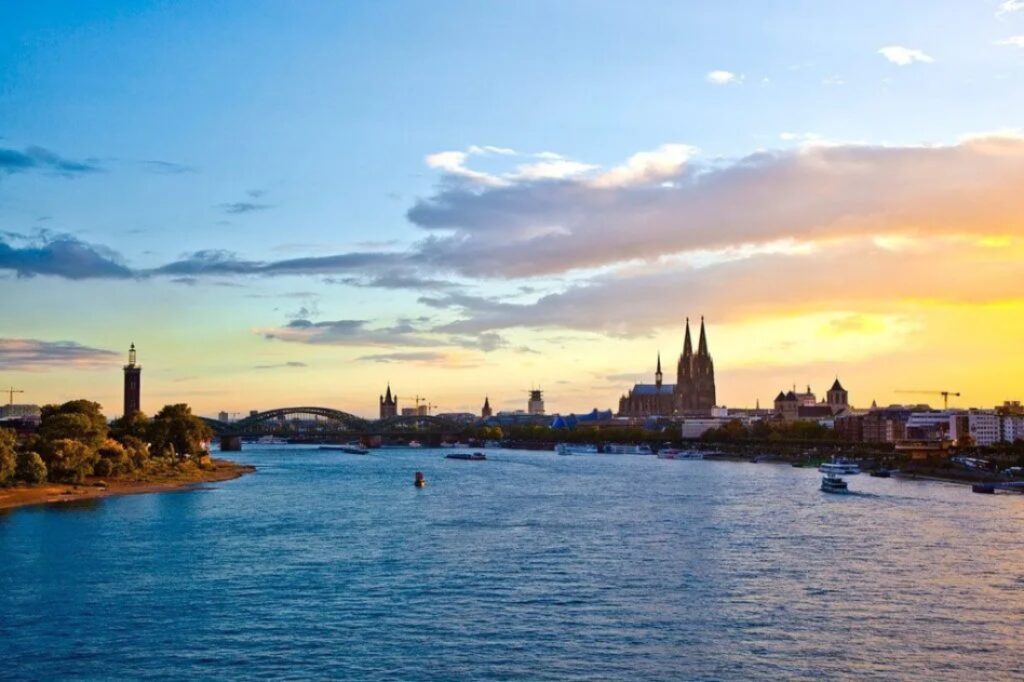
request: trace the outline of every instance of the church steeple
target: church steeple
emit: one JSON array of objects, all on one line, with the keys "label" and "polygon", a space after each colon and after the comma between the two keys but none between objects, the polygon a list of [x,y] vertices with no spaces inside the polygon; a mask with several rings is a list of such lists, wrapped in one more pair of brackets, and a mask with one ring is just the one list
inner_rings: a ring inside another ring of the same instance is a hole
[{"label": "church steeple", "polygon": [[657,365],[655,379],[656,377],[656,385],[660,388],[663,382],[663,374],[661,365],[660,354],[660,350],[657,357]]},{"label": "church steeple", "polygon": [[698,348],[698,355],[707,357],[708,353],[707,343],[705,330],[704,317],[701,315],[701,324]]},{"label": "church steeple", "polygon": [[688,357],[692,355],[692,346],[689,321],[688,316],[686,319],[686,325],[684,341],[683,352],[683,357]]}]

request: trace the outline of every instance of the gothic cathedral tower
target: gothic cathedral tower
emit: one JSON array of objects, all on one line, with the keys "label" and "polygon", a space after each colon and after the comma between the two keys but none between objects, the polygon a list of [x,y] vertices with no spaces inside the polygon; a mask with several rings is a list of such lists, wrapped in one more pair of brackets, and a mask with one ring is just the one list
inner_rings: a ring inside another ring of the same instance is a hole
[{"label": "gothic cathedral tower", "polygon": [[687,317],[684,340],[683,350],[678,362],[677,371],[677,380],[675,388],[676,396],[676,411],[683,411],[692,409],[691,398],[693,391],[693,355],[689,321]]},{"label": "gothic cathedral tower", "polygon": [[710,411],[716,404],[716,393],[713,361],[708,350],[704,320],[702,315],[700,334],[697,353],[693,360],[693,409],[704,411]]}]

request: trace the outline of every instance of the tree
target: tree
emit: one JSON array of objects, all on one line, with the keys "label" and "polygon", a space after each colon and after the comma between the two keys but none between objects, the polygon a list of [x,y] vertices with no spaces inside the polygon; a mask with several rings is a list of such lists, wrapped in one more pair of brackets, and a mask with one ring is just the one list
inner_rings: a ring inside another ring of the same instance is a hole
[{"label": "tree", "polygon": [[77,440],[93,450],[97,448],[107,439],[108,429],[106,419],[101,411],[101,406],[97,403],[85,400],[75,400],[59,405],[47,405],[42,408],[41,421],[37,434],[45,441],[51,442],[66,439]]},{"label": "tree", "polygon": [[141,439],[145,439],[150,420],[143,412],[134,412],[111,422],[110,427],[111,436],[123,443],[126,437],[133,437]]},{"label": "tree", "polygon": [[48,472],[45,463],[38,453],[34,452],[22,452],[17,454],[15,477],[20,481],[31,484],[38,484],[46,481]]},{"label": "tree", "polygon": [[122,444],[127,455],[131,463],[131,468],[137,470],[145,468],[146,465],[150,458],[150,453],[149,446],[146,442],[139,438],[129,435],[122,438]]},{"label": "tree", "polygon": [[44,455],[50,481],[61,482],[78,483],[82,481],[86,475],[91,474],[98,459],[97,451],[79,440],[62,439],[49,443],[49,449]]},{"label": "tree", "polygon": [[16,438],[12,430],[0,428],[0,485],[6,485],[12,481],[15,475],[16,464],[15,453]]},{"label": "tree", "polygon": [[185,404],[166,405],[151,421],[147,430],[147,434],[152,450],[163,456],[174,455],[187,456],[205,453],[207,443],[213,438],[213,432],[203,421],[193,415],[189,406]]},{"label": "tree", "polygon": [[99,476],[108,476],[129,473],[134,467],[133,461],[122,444],[112,439],[107,439],[97,451],[98,457],[94,467],[94,473]]}]

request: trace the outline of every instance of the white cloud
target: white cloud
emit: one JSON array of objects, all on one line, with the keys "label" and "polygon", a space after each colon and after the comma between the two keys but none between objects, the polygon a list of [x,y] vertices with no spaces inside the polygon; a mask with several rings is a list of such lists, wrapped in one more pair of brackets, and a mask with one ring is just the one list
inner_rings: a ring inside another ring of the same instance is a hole
[{"label": "white cloud", "polygon": [[560,160],[566,158],[561,154],[549,151],[543,151],[533,155],[537,158],[549,160]]},{"label": "white cloud", "polygon": [[1019,207],[1019,188],[1024,185],[1024,138],[1008,133],[975,137],[953,145],[892,147],[813,140],[792,132],[787,141],[796,147],[782,151],[759,151],[741,159],[694,162],[685,144],[637,154],[621,166],[601,175],[518,183],[475,191],[449,186],[411,207],[407,217],[432,235],[420,245],[419,259],[426,264],[454,269],[467,276],[522,277],[596,269],[633,261],[652,262],[672,254],[790,238],[806,241],[843,239],[866,234],[944,234],[984,230],[1017,238],[1024,234]]},{"label": "white cloud", "polygon": [[514,149],[489,145],[472,145],[467,149],[470,154],[484,155],[488,154],[507,155],[516,155],[517,153]]},{"label": "white cloud", "polygon": [[711,83],[718,85],[737,84],[741,83],[743,80],[743,76],[726,70],[713,70],[706,75],[706,80]]},{"label": "white cloud", "polygon": [[592,184],[597,187],[623,187],[646,183],[662,182],[679,174],[686,162],[696,152],[696,148],[683,144],[665,144],[653,151],[641,152],[632,155],[624,164],[611,169],[594,179]]},{"label": "white cloud", "polygon": [[840,76],[836,75],[832,75],[827,77],[822,80],[822,85],[829,86],[840,86],[845,84],[844,79]]},{"label": "white cloud", "polygon": [[1024,10],[1024,0],[1003,0],[998,6],[996,14],[997,16]]},{"label": "white cloud", "polygon": [[1024,48],[1024,35],[1017,35],[1019,36],[1014,36],[1001,40],[995,41],[997,45],[1011,46],[1020,48]]},{"label": "white cloud", "polygon": [[470,169],[465,164],[469,153],[460,151],[442,151],[425,156],[425,163],[431,168],[442,170],[450,175],[465,178],[481,184],[492,186],[501,186],[507,184],[504,180],[490,174]]},{"label": "white cloud", "polygon": [[885,57],[888,61],[901,66],[905,66],[916,62],[927,63],[935,62],[933,58],[921,50],[909,48],[901,46],[887,46],[879,49],[878,53]]},{"label": "white cloud", "polygon": [[517,166],[516,172],[509,176],[512,179],[532,180],[555,179],[562,179],[577,176],[598,168],[598,166],[563,158],[558,158],[531,164],[525,164]]}]

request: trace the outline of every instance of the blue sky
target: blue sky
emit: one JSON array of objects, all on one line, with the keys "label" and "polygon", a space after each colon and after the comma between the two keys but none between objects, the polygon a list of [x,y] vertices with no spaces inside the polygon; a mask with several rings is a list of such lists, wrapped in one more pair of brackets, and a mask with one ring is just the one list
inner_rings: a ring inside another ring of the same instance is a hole
[{"label": "blue sky", "polygon": [[[38,147],[85,170],[63,170],[37,154],[34,169],[0,171],[0,231],[23,236],[5,241],[20,250],[66,236],[138,274],[207,250],[250,263],[354,253],[414,254],[394,267],[510,303],[527,304],[610,276],[628,282],[637,262],[598,255],[575,265],[575,253],[549,252],[562,267],[508,269],[482,264],[480,250],[431,252],[418,246],[423,238],[476,235],[454,208],[432,227],[410,221],[410,208],[437,200],[467,177],[427,158],[445,150],[466,153],[465,166],[514,186],[534,181],[520,167],[544,161],[537,153],[558,154],[596,176],[641,152],[686,144],[688,164],[721,169],[760,151],[795,154],[808,144],[881,146],[957,145],[965,136],[1017,129],[1024,106],[1024,49],[1011,41],[1024,33],[1024,7],[998,2],[811,2],[625,3],[595,2],[9,3],[0,10],[0,148],[20,153]],[[158,352],[160,395],[175,396],[174,381],[209,373],[241,377],[260,362],[320,354],[307,364],[345,375],[352,392],[332,394],[317,386],[310,400],[355,402],[388,374],[442,393],[451,409],[475,406],[484,370],[510,406],[518,402],[519,383],[565,384],[563,406],[580,410],[612,401],[621,387],[594,388],[595,376],[647,370],[647,360],[611,367],[618,352],[672,355],[681,320],[719,302],[696,295],[670,320],[623,321],[622,329],[567,323],[566,328],[464,324],[474,334],[502,334],[502,342],[446,338],[436,348],[419,339],[387,349],[374,338],[363,348],[347,336],[338,351],[335,338],[291,344],[266,331],[299,319],[315,322],[361,320],[365,330],[410,326],[428,334],[481,310],[450,298],[425,302],[419,287],[352,286],[347,269],[267,276],[266,272],[128,279],[29,272],[11,266],[10,303],[0,337],[48,342],[63,340],[104,351],[122,348],[141,318],[164,331],[135,341]],[[573,205],[523,223],[550,195],[529,195],[512,216],[504,188],[474,186],[477,209],[533,239],[549,230],[597,240],[582,227],[566,227]],[[816,356],[767,360],[778,372],[723,385],[734,403],[773,394],[785,376],[835,372]],[[95,382],[97,368],[61,369],[10,362],[15,382],[38,382],[37,401],[64,386],[77,391]],[[202,321],[210,358],[196,362],[169,346],[183,320]],[[725,257],[701,250],[748,247],[752,241],[685,244],[666,245],[665,255],[717,262]],[[491,245],[511,259],[543,259],[547,245],[499,236]],[[598,343],[608,344],[586,378],[554,376],[559,366],[593,354]],[[227,387],[190,386],[205,409],[233,400]],[[839,309],[800,310],[800,314],[894,314],[858,304]],[[448,390],[441,369],[477,375]],[[303,398],[302,380],[280,377],[290,397]],[[644,231],[643,204],[630,204],[638,223],[621,229]],[[910,62],[900,65],[879,50],[899,47]],[[122,302],[102,311],[84,312],[90,300]],[[722,314],[723,324],[754,324],[752,317]],[[595,335],[586,342],[566,342],[568,332]],[[488,145],[517,154],[468,152]],[[478,353],[452,359],[451,348]]]}]

